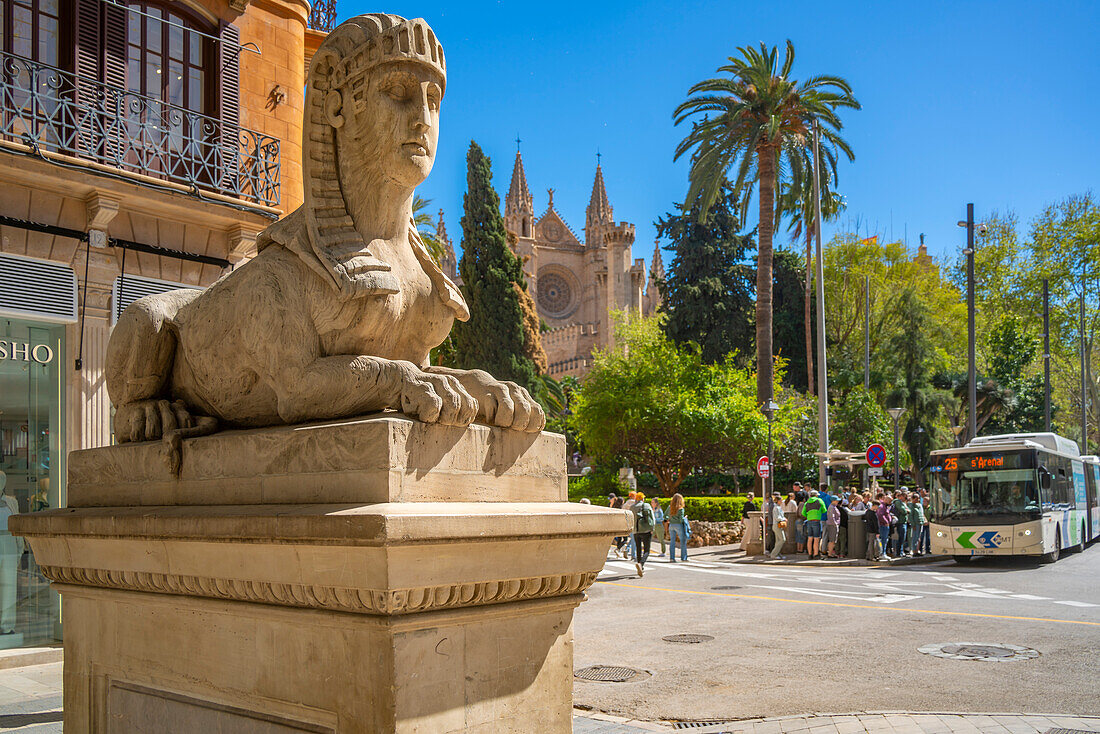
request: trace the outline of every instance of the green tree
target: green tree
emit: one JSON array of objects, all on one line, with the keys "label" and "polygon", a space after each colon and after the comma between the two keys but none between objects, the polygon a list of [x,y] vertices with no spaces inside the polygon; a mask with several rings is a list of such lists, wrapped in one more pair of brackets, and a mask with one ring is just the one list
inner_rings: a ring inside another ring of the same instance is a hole
[{"label": "green tree", "polygon": [[775,251],[773,271],[774,277],[773,294],[774,348],[775,354],[787,360],[786,382],[801,393],[809,389],[806,366],[809,358],[807,353],[804,328],[805,295],[804,284],[805,265],[800,255],[789,250],[779,249]]},{"label": "green tree", "polygon": [[994,434],[1043,431],[1045,427],[1043,381],[1042,374],[1035,374],[1042,341],[1027,329],[1023,319],[1014,315],[1005,315],[998,323],[988,330],[986,340],[989,357],[989,375],[1011,391],[1011,401],[1004,410],[992,416],[986,426],[987,432]]},{"label": "green tree", "polygon": [[830,440],[833,446],[841,451],[854,452],[864,451],[871,443],[881,443],[891,454],[893,449],[892,434],[892,421],[872,393],[859,386],[850,391],[844,400],[838,403],[833,409],[830,415]]},{"label": "green tree", "polygon": [[725,76],[697,82],[689,91],[689,98],[678,106],[674,114],[676,125],[702,114],[676,149],[675,159],[691,150],[690,186],[685,201],[691,203],[701,200],[700,218],[721,196],[729,170],[737,169],[732,188],[741,196],[741,211],[746,210],[754,182],[759,184],[759,206],[756,317],[757,402],[762,403],[773,396],[772,291],[772,243],[776,220],[781,210],[777,207],[776,190],[784,171],[796,182],[805,176],[806,149],[811,145],[811,125],[818,122],[825,149],[843,151],[851,161],[855,156],[839,133],[843,126],[837,113],[838,108],[860,108],[847,81],[837,76],[814,75],[800,82],[790,77],[794,60],[794,46],[788,39],[782,64],[776,47],[738,47],[739,55],[717,70]]},{"label": "green tree", "polygon": [[514,381],[536,396],[541,393],[537,370],[526,354],[524,312],[518,290],[526,288],[520,262],[508,247],[506,231],[500,212],[499,198],[492,186],[490,160],[475,142],[471,142],[467,156],[467,191],[464,197],[464,212],[461,222],[463,233],[463,254],[459,264],[464,293],[471,315],[470,321],[456,323],[452,335],[455,365],[464,369],[484,369],[498,379]]},{"label": "green tree", "polygon": [[889,407],[904,407],[902,438],[912,459],[911,471],[923,487],[923,477],[915,463],[915,458],[927,459],[925,448],[929,443],[934,446],[945,445],[949,438],[942,421],[943,411],[954,404],[954,397],[950,391],[935,386],[933,377],[937,369],[942,366],[941,353],[935,346],[945,338],[942,324],[913,285],[902,289],[899,301],[899,319],[896,330],[891,336],[885,357],[893,386],[888,401]]},{"label": "green tree", "polygon": [[[766,446],[767,422],[756,406],[753,373],[728,361],[706,365],[695,346],[679,347],[663,333],[659,317],[618,321],[615,348],[596,352],[593,365],[573,403],[575,425],[588,454],[603,462],[627,461],[636,466],[645,466],[657,476],[663,495],[670,497],[695,467],[718,470],[750,465]],[[789,401],[782,403],[773,424],[777,445],[781,445],[795,419],[796,411]]]},{"label": "green tree", "polygon": [[667,315],[664,325],[666,334],[676,343],[682,345],[693,342],[701,346],[703,362],[710,364],[723,361],[729,353],[737,353],[739,361],[751,354],[753,339],[752,314],[752,271],[744,262],[747,252],[754,246],[750,236],[738,234],[741,226],[735,193],[727,186],[723,197],[699,220],[699,202],[690,210],[678,205],[679,213],[670,213],[656,222],[658,235],[671,241],[669,248],[674,253],[665,278],[659,285],[663,301],[662,309]]}]

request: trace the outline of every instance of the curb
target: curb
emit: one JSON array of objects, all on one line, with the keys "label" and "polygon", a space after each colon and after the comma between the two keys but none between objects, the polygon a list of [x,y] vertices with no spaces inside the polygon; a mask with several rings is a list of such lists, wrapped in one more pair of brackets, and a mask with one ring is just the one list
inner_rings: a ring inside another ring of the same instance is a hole
[{"label": "curb", "polygon": [[795,559],[775,560],[769,559],[765,560],[765,556],[760,555],[727,562],[741,564],[764,565],[774,566],[783,565],[790,565],[804,567],[886,567],[925,564],[951,560],[952,556],[948,555],[934,555],[915,557],[904,557],[883,561],[869,561],[865,559],[852,558],[839,560],[803,560]]},{"label": "curb", "polygon": [[28,648],[17,648],[0,651],[0,670],[45,664],[63,662],[64,656],[63,646],[59,646]]}]

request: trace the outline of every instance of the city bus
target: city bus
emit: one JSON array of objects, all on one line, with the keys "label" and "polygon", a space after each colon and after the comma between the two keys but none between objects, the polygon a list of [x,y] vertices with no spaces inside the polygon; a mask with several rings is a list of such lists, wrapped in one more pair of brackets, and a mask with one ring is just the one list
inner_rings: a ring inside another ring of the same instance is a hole
[{"label": "city bus", "polygon": [[1100,462],[1093,457],[1082,457],[1075,442],[1050,432],[976,437],[964,447],[932,451],[930,457],[930,537],[932,553],[950,555],[961,564],[975,557],[1018,555],[1040,557],[1043,562],[1055,562],[1063,552],[1081,550],[1100,535],[1100,508],[1096,500],[1100,482]]}]

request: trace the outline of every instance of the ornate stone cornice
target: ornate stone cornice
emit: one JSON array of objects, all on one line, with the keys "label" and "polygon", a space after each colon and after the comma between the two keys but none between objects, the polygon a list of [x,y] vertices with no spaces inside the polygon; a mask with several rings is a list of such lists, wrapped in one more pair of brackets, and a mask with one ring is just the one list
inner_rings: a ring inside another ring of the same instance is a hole
[{"label": "ornate stone cornice", "polygon": [[398,615],[570,595],[581,593],[594,583],[598,571],[525,578],[403,589],[373,589],[338,587],[314,584],[292,584],[159,573],[43,565],[39,567],[43,575],[51,581],[76,585],[168,594],[178,594],[266,604],[381,615]]}]

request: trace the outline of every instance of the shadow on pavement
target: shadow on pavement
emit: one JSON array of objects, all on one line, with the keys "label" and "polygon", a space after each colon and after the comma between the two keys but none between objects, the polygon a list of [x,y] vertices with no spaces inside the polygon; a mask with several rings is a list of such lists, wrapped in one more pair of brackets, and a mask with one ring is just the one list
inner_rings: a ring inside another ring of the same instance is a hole
[{"label": "shadow on pavement", "polygon": [[0,714],[0,729],[13,728],[45,723],[63,722],[63,711],[51,711],[49,712],[14,714]]}]

